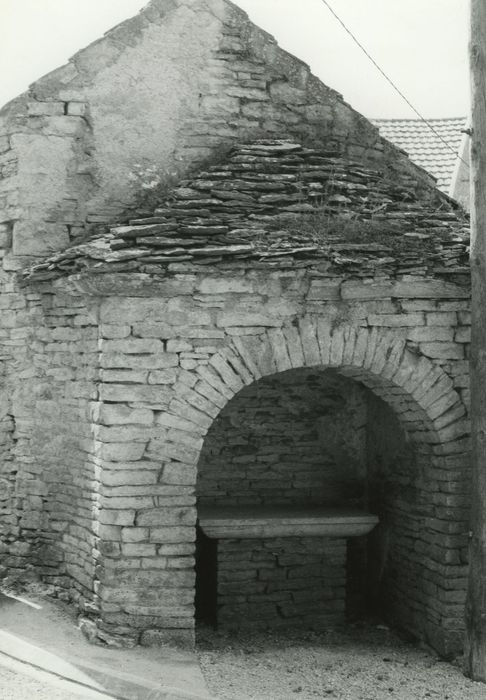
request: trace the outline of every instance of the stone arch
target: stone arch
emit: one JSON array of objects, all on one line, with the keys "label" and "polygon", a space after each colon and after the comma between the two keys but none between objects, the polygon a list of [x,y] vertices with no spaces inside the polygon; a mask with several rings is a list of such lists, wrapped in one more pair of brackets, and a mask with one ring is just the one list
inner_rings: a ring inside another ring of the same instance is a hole
[{"label": "stone arch", "polygon": [[[468,453],[466,409],[450,378],[441,366],[413,351],[399,331],[346,325],[333,325],[329,319],[316,315],[306,315],[277,327],[266,329],[257,335],[233,336],[227,346],[212,357],[208,364],[192,370],[192,387],[178,401],[179,418],[197,423],[200,438],[191,451],[192,465],[197,466],[205,435],[222,409],[245,387],[263,378],[293,369],[312,368],[333,368],[341,374],[360,382],[391,407],[416,450],[427,485],[423,495],[426,500],[426,513],[422,522],[423,534],[416,553],[424,572],[422,590],[413,593],[411,607],[414,619],[408,628],[444,655],[454,653],[461,648],[464,588],[458,581],[466,574],[463,554],[464,524],[467,519],[442,490],[442,483],[462,481]],[[444,579],[449,582],[441,589]]]},{"label": "stone arch", "polygon": [[[406,340],[398,333],[376,327],[371,328],[346,325],[334,326],[329,319],[313,315],[308,315],[287,323],[281,327],[268,329],[258,335],[234,336],[226,347],[212,357],[208,364],[194,369],[194,391],[188,392],[174,407],[182,420],[187,416],[185,409],[200,409],[198,425],[202,439],[219,412],[243,387],[266,376],[292,369],[319,367],[335,368],[342,374],[360,381],[393,408],[398,418],[413,442],[429,445],[435,455],[440,456],[462,451],[458,442],[469,434],[465,407],[450,378],[442,368],[426,357],[417,354],[407,347]],[[196,463],[199,449],[195,448],[192,455]]]}]

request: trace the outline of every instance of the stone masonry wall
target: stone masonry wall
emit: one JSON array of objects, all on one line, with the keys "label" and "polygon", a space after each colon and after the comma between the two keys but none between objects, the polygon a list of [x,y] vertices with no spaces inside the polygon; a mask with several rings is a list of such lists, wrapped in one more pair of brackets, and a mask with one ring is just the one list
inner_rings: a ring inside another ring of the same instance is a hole
[{"label": "stone masonry wall", "polygon": [[241,390],[235,398],[225,406],[212,425],[205,440],[198,466],[198,502],[225,505],[263,504],[328,504],[359,503],[364,496],[366,407],[363,390],[356,383],[331,372],[305,370],[293,370],[263,379]]},{"label": "stone masonry wall", "polygon": [[[24,353],[17,377],[17,385],[14,393],[15,443],[14,453],[17,470],[15,489],[16,514],[18,518],[17,542],[10,547],[11,555],[5,562],[12,577],[25,575],[26,565],[34,566],[34,574],[42,576],[43,580],[56,586],[61,596],[83,602],[93,599],[94,568],[96,563],[97,493],[98,476],[95,461],[95,437],[92,426],[91,403],[97,396],[98,364],[98,329],[95,309],[77,296],[50,293],[43,295],[39,304],[36,295],[31,295],[28,312],[30,325],[20,329]],[[14,562],[12,552],[17,555]]]},{"label": "stone masonry wall", "polygon": [[345,622],[346,540],[338,538],[292,537],[257,540],[220,540],[218,544],[217,624],[230,630],[248,627],[252,629],[271,629],[289,627],[310,630],[322,630]]},{"label": "stone masonry wall", "polygon": [[[468,461],[459,459],[446,480],[429,471],[429,458],[423,451],[418,454],[401,429],[396,417],[381,400],[370,396],[368,434],[369,508],[380,516],[380,525],[370,534],[368,551],[369,557],[368,589],[370,598],[379,609],[386,608],[390,621],[415,633],[422,628],[424,619],[433,618],[436,625],[440,625],[441,600],[449,600],[449,618],[442,623],[455,635],[459,645],[464,627],[464,593],[467,582],[465,567],[468,550],[468,530],[466,526],[470,499],[470,474]],[[434,566],[423,568],[423,552],[427,546],[434,550]],[[430,518],[433,503],[441,513],[441,519],[432,524]]]},{"label": "stone masonry wall", "polygon": [[[90,407],[96,454],[94,475],[99,476],[99,529],[95,555],[98,559],[93,586],[95,604],[90,612],[104,636],[147,643],[164,640],[188,641],[194,626],[194,589],[195,493],[197,466],[205,434],[236,392],[271,374],[304,367],[333,366],[340,374],[363,383],[396,413],[419,458],[415,487],[421,499],[421,526],[414,552],[418,562],[416,587],[407,596],[420,602],[426,612],[415,632],[445,653],[458,646],[459,609],[465,593],[464,581],[463,543],[455,533],[467,533],[467,511],[461,489],[467,475],[468,453],[467,391],[468,289],[454,284],[421,278],[342,280],[315,264],[311,267],[273,270],[246,269],[234,263],[225,270],[193,267],[167,277],[93,275],[83,288],[81,280],[59,284],[58,293],[75,289],[96,295],[105,295],[99,306],[97,350],[100,364],[99,391]],[[36,364],[45,362],[45,346],[35,344]],[[51,455],[35,462],[47,473],[51,467]],[[431,589],[429,579],[440,574],[444,583]],[[79,473],[81,461],[70,467],[71,479]],[[79,429],[67,421],[65,436]],[[448,483],[457,483],[458,493],[446,491]],[[33,377],[27,386],[35,393],[38,380]],[[98,479],[89,486],[96,495]],[[445,532],[441,543],[436,542],[439,531]]]}]

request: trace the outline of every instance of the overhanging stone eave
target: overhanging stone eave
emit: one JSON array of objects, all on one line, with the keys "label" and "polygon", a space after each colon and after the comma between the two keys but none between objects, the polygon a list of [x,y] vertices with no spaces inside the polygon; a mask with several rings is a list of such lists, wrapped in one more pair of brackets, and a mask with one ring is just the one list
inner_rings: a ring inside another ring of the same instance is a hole
[{"label": "overhanging stone eave", "polygon": [[[256,271],[288,272],[289,268],[306,269],[320,275],[319,266],[329,262],[329,257],[323,256],[299,260],[297,266],[292,258],[279,265],[264,264],[259,260],[246,259],[208,265],[186,264],[175,269],[162,268],[157,272],[113,271],[107,266],[104,270],[90,271],[57,277],[47,280],[22,281],[22,286],[44,291],[51,290],[72,295],[149,297],[167,293],[178,279],[178,275],[202,275],[222,278],[234,275],[235,271],[245,272]],[[414,298],[418,296],[429,298],[469,299],[471,294],[470,274],[468,269],[442,271],[425,275],[383,274],[379,267],[375,269],[364,268],[361,274],[333,268],[328,270],[332,277],[344,278],[346,290],[341,289],[343,300],[351,301],[363,298]],[[366,292],[367,284],[371,290],[370,281],[380,287],[379,293],[375,290],[371,297]]]}]

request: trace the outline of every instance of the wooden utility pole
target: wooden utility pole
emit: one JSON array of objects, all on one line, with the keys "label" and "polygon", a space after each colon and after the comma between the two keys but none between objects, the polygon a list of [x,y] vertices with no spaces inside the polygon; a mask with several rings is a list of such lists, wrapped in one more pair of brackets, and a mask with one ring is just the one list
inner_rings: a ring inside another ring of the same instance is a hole
[{"label": "wooden utility pole", "polygon": [[486,682],[486,0],[471,0],[470,70],[472,94],[472,129],[470,175],[471,189],[471,238],[472,316],[471,365],[472,472],[472,501],[469,580],[466,609],[466,627],[465,672],[475,680]]}]

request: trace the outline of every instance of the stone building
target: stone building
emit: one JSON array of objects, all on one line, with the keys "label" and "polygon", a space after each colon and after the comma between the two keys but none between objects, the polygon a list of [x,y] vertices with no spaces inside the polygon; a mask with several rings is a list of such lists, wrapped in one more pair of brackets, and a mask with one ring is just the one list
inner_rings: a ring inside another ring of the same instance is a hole
[{"label": "stone building", "polygon": [[466,217],[452,201],[435,188],[431,177],[380,136],[377,130],[227,0],[153,0],[142,12],[72,58],[69,64],[39,80],[0,112],[1,292],[0,296],[2,372],[0,539],[3,575],[40,578],[74,603],[98,640],[111,644],[192,643],[196,615],[222,624],[323,627],[372,610],[448,655],[461,647],[466,579],[469,493],[468,383],[469,295]]}]

